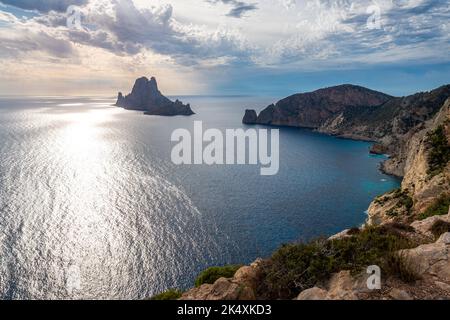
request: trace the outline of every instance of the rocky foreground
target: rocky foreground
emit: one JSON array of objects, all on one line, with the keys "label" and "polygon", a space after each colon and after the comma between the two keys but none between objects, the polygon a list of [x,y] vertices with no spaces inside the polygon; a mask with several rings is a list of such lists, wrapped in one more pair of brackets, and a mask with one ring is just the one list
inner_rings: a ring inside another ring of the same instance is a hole
[{"label": "rocky foreground", "polygon": [[185,105],[177,99],[175,103],[160,93],[155,77],[150,78],[142,77],[136,80],[131,93],[125,96],[120,91],[118,94],[118,98],[115,105],[130,110],[144,111],[145,114],[151,115],[170,116],[183,115],[188,116],[194,114],[189,104]]},{"label": "rocky foreground", "polygon": [[[181,299],[190,300],[225,300],[286,299],[306,300],[343,299],[347,300],[364,299],[450,299],[450,144],[450,112],[449,85],[427,93],[420,93],[406,98],[393,98],[371,91],[365,101],[362,96],[347,97],[351,88],[345,87],[343,93],[346,102],[366,104],[370,102],[373,106],[364,111],[358,109],[344,110],[339,106],[332,112],[316,110],[314,115],[307,116],[320,131],[377,140],[379,151],[395,153],[385,167],[390,171],[404,177],[401,188],[376,198],[369,207],[366,226],[349,229],[327,239],[320,239],[307,244],[293,244],[284,246],[267,259],[259,259],[250,265],[239,268],[232,278],[222,277],[211,283],[205,283],[182,294]],[[368,289],[366,267],[373,264],[381,267],[381,288],[374,290]],[[271,106],[269,111],[274,121],[269,124],[293,124],[296,116],[291,110],[275,111],[277,107]],[[267,123],[267,112],[257,116],[253,111],[247,111],[245,122]],[[310,102],[316,96],[300,98]],[[291,118],[281,118],[280,114],[291,114]],[[332,100],[337,96],[333,89]],[[356,88],[359,93],[364,89]]]}]

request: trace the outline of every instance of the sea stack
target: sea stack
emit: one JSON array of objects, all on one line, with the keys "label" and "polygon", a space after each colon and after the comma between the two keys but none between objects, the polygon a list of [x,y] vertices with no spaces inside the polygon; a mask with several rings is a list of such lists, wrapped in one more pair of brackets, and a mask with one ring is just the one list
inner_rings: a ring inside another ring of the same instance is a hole
[{"label": "sea stack", "polygon": [[257,120],[257,114],[255,110],[251,109],[247,109],[246,111],[245,109],[245,114],[242,121],[245,124],[256,124]]},{"label": "sea stack", "polygon": [[144,76],[136,80],[131,93],[125,96],[119,91],[116,106],[131,110],[144,111],[145,114],[152,115],[169,116],[184,115],[188,116],[194,114],[189,104],[184,105],[181,101],[177,100],[174,102],[162,95],[158,88],[156,79],[152,76],[150,80]]}]

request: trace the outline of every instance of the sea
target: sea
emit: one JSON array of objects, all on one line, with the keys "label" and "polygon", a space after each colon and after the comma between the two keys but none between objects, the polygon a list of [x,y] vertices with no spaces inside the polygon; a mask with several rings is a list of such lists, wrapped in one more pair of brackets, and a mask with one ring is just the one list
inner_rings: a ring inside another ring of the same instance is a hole
[{"label": "sea", "polygon": [[196,115],[171,117],[150,116],[112,106],[115,100],[110,97],[11,97],[0,97],[0,299],[145,299],[170,288],[191,288],[198,273],[210,266],[250,263],[259,257],[267,258],[282,244],[305,241],[334,234],[344,229],[363,224],[367,216],[366,210],[374,197],[399,186],[399,179],[380,173],[379,164],[385,157],[369,155],[370,143],[337,138],[298,128],[279,128],[279,172],[272,176],[262,176],[258,165],[176,165],[171,160],[173,130],[184,128],[192,132],[195,121],[202,121],[204,128],[228,129],[255,128],[241,123],[245,108],[254,108],[259,111],[280,97],[226,96],[174,96],[191,105]]}]

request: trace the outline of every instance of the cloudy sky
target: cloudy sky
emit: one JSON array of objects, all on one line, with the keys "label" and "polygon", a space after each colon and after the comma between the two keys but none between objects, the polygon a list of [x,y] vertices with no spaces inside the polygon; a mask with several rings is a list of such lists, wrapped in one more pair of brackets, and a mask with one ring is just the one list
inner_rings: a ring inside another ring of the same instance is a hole
[{"label": "cloudy sky", "polygon": [[344,83],[353,83],[399,95],[430,89],[450,82],[450,2],[446,0],[105,0],[0,0],[0,94],[54,95],[100,95],[129,90],[135,78],[143,75],[156,76],[163,91],[168,94],[247,94],[278,96]]}]

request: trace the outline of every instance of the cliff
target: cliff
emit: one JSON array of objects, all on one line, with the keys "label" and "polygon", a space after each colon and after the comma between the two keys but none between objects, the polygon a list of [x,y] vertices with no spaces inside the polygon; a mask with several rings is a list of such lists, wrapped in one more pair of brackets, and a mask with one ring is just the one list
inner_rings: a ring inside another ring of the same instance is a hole
[{"label": "cliff", "polygon": [[270,105],[260,113],[254,123],[260,124],[286,126],[317,128],[346,110],[364,108],[371,108],[382,104],[392,98],[391,96],[359,86],[348,84],[322,89],[312,92],[292,95],[279,101],[275,104]]},{"label": "cliff", "polygon": [[415,133],[422,130],[425,123],[434,117],[450,94],[450,85],[443,86],[429,92],[424,92],[400,98],[390,96],[383,93],[357,86],[349,85],[342,85],[307,93],[294,95],[281,100],[274,105],[269,106],[260,113],[255,121],[247,121],[246,123],[314,128],[317,131],[346,138],[358,139],[376,142],[371,152],[389,154],[391,158],[382,165],[382,169],[387,173],[403,177],[405,172],[407,153],[407,143]]},{"label": "cliff", "polygon": [[395,221],[410,222],[416,219],[435,203],[441,199],[448,199],[450,195],[450,166],[448,162],[450,158],[450,147],[448,143],[450,139],[450,97],[445,102],[433,118],[415,127],[415,129],[408,133],[409,138],[405,142],[402,150],[405,172],[404,178],[400,189],[381,196],[374,200],[368,210],[369,218],[369,223],[377,223],[389,221]]},{"label": "cliff", "polygon": [[125,96],[120,91],[118,94],[118,98],[115,105],[130,110],[134,110],[143,111],[149,115],[173,116],[178,115],[190,115],[194,114],[189,104],[185,105],[177,99],[175,103],[160,93],[155,77],[150,78],[142,77],[136,80],[131,93]]}]

